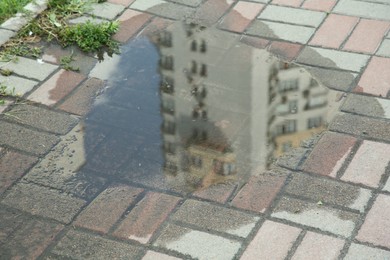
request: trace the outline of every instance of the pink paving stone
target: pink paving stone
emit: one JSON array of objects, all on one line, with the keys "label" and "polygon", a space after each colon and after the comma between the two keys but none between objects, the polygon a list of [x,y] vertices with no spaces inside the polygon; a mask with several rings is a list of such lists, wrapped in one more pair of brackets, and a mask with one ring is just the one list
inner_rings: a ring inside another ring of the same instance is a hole
[{"label": "pink paving stone", "polygon": [[281,59],[286,61],[290,61],[297,57],[303,47],[301,44],[299,44],[284,42],[275,41],[270,44],[269,49],[271,53],[275,54],[281,58]]},{"label": "pink paving stone", "polygon": [[330,11],[331,11],[334,6],[336,2],[336,0],[306,0],[302,6],[304,8],[312,10],[329,12]]},{"label": "pink paving stone", "polygon": [[193,196],[213,201],[224,204],[232,193],[235,187],[234,185],[222,184],[218,184],[220,185],[216,185],[200,190],[193,192]]},{"label": "pink paving stone", "polygon": [[357,17],[346,16],[334,14],[330,14],[325,21],[320,27],[310,42],[310,45],[314,45],[327,47],[334,48],[339,48],[340,46],[351,32],[358,21]]},{"label": "pink paving stone", "polygon": [[287,6],[298,7],[302,4],[303,0],[273,0],[272,3],[272,4],[281,5]]},{"label": "pink paving stone", "polygon": [[242,42],[250,46],[260,49],[263,49],[271,42],[268,40],[256,37],[250,36],[244,36],[239,40]]},{"label": "pink paving stone", "polygon": [[346,43],[343,49],[352,51],[368,53],[374,53],[379,46],[383,37],[387,32],[389,28],[390,24],[389,22],[373,20],[362,19],[359,23]]},{"label": "pink paving stone", "polygon": [[143,258],[141,259],[144,260],[178,260],[182,258],[178,258],[164,254],[152,251],[147,251],[147,252]]},{"label": "pink paving stone", "polygon": [[122,222],[114,233],[115,236],[125,239],[132,239],[144,244],[148,243],[153,234],[166,219],[171,211],[176,207],[181,198],[160,193],[150,192],[135,206]]},{"label": "pink paving stone", "polygon": [[336,177],[337,172],[341,167],[356,142],[356,139],[350,136],[345,135],[331,132],[324,135],[309,156],[305,163],[304,162],[303,170],[309,172],[322,175],[327,175],[332,177]]},{"label": "pink paving stone", "polygon": [[241,258],[241,260],[264,259],[274,259],[272,260],[284,259],[293,244],[299,235],[301,231],[300,229],[286,225],[266,220],[254,238],[250,243]]},{"label": "pink paving stone", "polygon": [[270,205],[284,183],[287,176],[279,175],[264,174],[260,176],[253,176],[243,188],[239,192],[233,200],[232,205],[238,208],[259,212],[264,212]]},{"label": "pink paving stone", "polygon": [[344,245],[344,240],[312,232],[307,232],[307,233],[298,247],[291,260],[309,260],[314,259],[318,260],[337,259]]},{"label": "pink paving stone", "polygon": [[347,181],[356,183],[360,183],[372,187],[378,187],[380,180],[382,176],[385,172],[387,166],[390,161],[390,144],[369,141],[365,140],[359,148],[350,164],[347,168],[344,174],[341,179]]},{"label": "pink paving stone", "polygon": [[198,8],[193,18],[201,24],[207,26],[211,26],[217,22],[224,14],[230,7],[233,2],[234,4],[234,1],[230,0],[208,0]]},{"label": "pink paving stone", "polygon": [[122,43],[127,41],[133,36],[150,20],[152,16],[149,14],[144,13],[137,11],[128,9],[117,19],[120,23],[119,31],[112,38]]},{"label": "pink paving stone", "polygon": [[390,249],[390,196],[380,194],[377,198],[373,206],[369,212],[356,238],[361,241],[371,243],[379,246],[383,246]]},{"label": "pink paving stone", "polygon": [[237,32],[243,32],[253,19],[255,19],[264,6],[263,4],[254,3],[246,2],[238,2],[234,7],[223,20],[220,27],[225,29]]},{"label": "pink paving stone", "polygon": [[173,24],[173,21],[171,20],[159,17],[154,17],[152,21],[153,22],[150,22],[140,34],[140,35],[153,36],[153,34],[154,34],[161,31],[165,29],[172,24]]},{"label": "pink paving stone", "polygon": [[136,0],[108,0],[107,2],[115,4],[119,4],[127,7],[128,6],[134,2]]},{"label": "pink paving stone", "polygon": [[362,92],[380,96],[386,97],[390,91],[390,58],[373,57],[363,74],[357,86],[353,92]]},{"label": "pink paving stone", "polygon": [[70,71],[67,71],[62,69],[56,73],[29,96],[28,99],[37,102],[50,106],[54,105],[66,96],[77,86],[85,79],[84,75]]},{"label": "pink paving stone", "polygon": [[78,217],[74,223],[75,225],[103,233],[107,233],[109,230],[122,215],[139,194],[144,190],[128,186],[120,186],[118,187],[111,187],[102,192]]}]

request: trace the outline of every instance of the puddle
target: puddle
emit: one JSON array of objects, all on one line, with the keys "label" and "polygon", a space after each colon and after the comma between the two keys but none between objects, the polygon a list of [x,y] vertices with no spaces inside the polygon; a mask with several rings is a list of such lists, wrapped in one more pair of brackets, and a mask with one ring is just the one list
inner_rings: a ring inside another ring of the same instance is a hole
[{"label": "puddle", "polygon": [[96,100],[84,123],[84,145],[86,160],[83,170],[97,173],[113,180],[126,181],[159,188],[170,188],[189,191],[200,189],[217,183],[245,181],[248,176],[262,174],[280,155],[300,145],[302,141],[322,132],[338,107],[338,93],[323,87],[305,70],[299,66],[281,61],[265,50],[252,47],[240,42],[236,35],[209,28],[178,23],[151,37],[139,37],[123,46],[121,55],[108,58],[93,69],[90,75],[107,81],[107,88]]}]

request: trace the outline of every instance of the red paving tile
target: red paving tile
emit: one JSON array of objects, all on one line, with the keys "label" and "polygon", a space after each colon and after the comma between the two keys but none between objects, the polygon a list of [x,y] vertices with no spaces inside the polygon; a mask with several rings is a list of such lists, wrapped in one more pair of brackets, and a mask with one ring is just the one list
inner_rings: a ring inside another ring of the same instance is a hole
[{"label": "red paving tile", "polygon": [[234,7],[223,20],[219,27],[232,31],[239,32],[243,32],[246,28],[257,16],[264,6],[263,4],[254,3],[246,2],[238,2]]},{"label": "red paving tile", "polygon": [[264,174],[264,175],[252,177],[244,186],[232,201],[232,205],[236,207],[257,212],[264,212],[270,205],[284,183],[286,177],[277,175],[273,176],[269,174]]},{"label": "red paving tile", "polygon": [[389,157],[390,151],[390,144],[387,144],[369,141],[364,141],[356,153],[341,179],[347,181],[356,183],[360,183],[372,187],[378,187],[380,181],[382,176],[385,172],[387,166],[390,161]]},{"label": "red paving tile", "polygon": [[285,42],[281,42],[275,41],[271,43],[269,47],[269,51],[275,54],[283,60],[286,61],[290,61],[297,57],[303,47],[303,45],[299,44]]},{"label": "red paving tile", "polygon": [[339,48],[344,41],[350,33],[358,21],[357,17],[346,16],[334,14],[330,14],[325,21],[320,27],[313,38],[310,42],[310,45],[314,45],[327,47],[334,48]]},{"label": "red paving tile", "polygon": [[302,170],[309,172],[322,175],[327,175],[332,177],[336,177],[337,172],[340,168],[349,154],[352,148],[356,142],[356,139],[350,136],[334,133],[326,133],[321,139],[309,156],[304,165]]},{"label": "red paving tile", "polygon": [[302,4],[303,0],[273,0],[272,3],[272,4],[281,5],[287,6],[298,7]]},{"label": "red paving tile", "polygon": [[369,211],[365,221],[360,229],[356,238],[360,241],[365,242],[371,243],[375,245],[382,246],[390,249],[390,206],[390,196],[386,195],[379,195],[370,211]]},{"label": "red paving tile", "polygon": [[117,19],[120,23],[119,31],[113,36],[114,39],[118,41],[123,43],[126,42],[140,30],[152,17],[150,14],[148,14],[133,10],[127,10]]},{"label": "red paving tile", "polygon": [[144,244],[148,242],[153,234],[179,202],[180,198],[164,194],[150,192],[137,204],[125,218],[114,233],[115,236],[125,239],[132,239]]},{"label": "red paving tile", "polygon": [[357,86],[354,91],[357,92],[362,92],[380,96],[385,97],[389,94],[390,90],[390,58],[373,57],[363,74]]},{"label": "red paving tile", "polygon": [[306,0],[302,6],[304,8],[312,10],[322,11],[329,12],[334,6],[336,2],[336,0]]},{"label": "red paving tile", "polygon": [[202,190],[196,191],[193,194],[193,196],[213,201],[221,203],[226,203],[227,200],[232,193],[235,187],[234,185],[227,185],[222,184],[218,185],[215,185]]},{"label": "red paving tile", "polygon": [[263,49],[271,42],[268,40],[256,37],[250,36],[244,36],[239,40],[242,42],[250,46],[260,49]]},{"label": "red paving tile", "polygon": [[346,43],[343,49],[351,51],[369,53],[374,53],[379,46],[381,42],[383,37],[389,29],[390,24],[389,22],[373,20],[362,19],[359,23]]},{"label": "red paving tile", "polygon": [[134,200],[143,190],[138,188],[134,188],[129,186],[121,186],[117,187],[112,187],[107,189],[100,194],[78,217],[74,223],[75,225],[103,233],[107,233],[112,226],[122,215]]}]

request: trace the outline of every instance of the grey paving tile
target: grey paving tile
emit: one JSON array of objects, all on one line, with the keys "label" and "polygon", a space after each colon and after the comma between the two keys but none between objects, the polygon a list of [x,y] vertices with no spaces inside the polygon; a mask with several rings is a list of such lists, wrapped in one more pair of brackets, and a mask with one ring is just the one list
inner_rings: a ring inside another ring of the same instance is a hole
[{"label": "grey paving tile", "polygon": [[347,98],[342,107],[342,111],[348,112],[355,113],[368,116],[378,117],[386,119],[390,119],[390,100],[386,99],[354,94],[350,94]]},{"label": "grey paving tile", "polygon": [[183,4],[188,5],[194,7],[198,6],[204,1],[202,0],[169,0],[167,1]]},{"label": "grey paving tile", "polygon": [[388,251],[363,245],[354,243],[352,243],[349,249],[347,254],[344,259],[345,260],[364,260],[368,259],[373,260],[381,260],[390,259],[390,252]]},{"label": "grey paving tile", "polygon": [[344,91],[352,90],[351,89],[356,86],[356,80],[357,74],[355,73],[330,69],[321,68],[308,66],[304,66],[306,70],[310,72],[321,84],[332,89]]},{"label": "grey paving tile", "polygon": [[25,16],[20,13],[19,13],[14,16],[15,17],[10,18],[1,24],[1,27],[7,29],[17,31],[21,29],[28,21],[28,20]]},{"label": "grey paving tile", "polygon": [[12,75],[6,77],[1,75],[0,76],[0,83],[4,84],[11,93],[13,94],[22,96],[33,89],[38,83],[37,81],[27,79]]},{"label": "grey paving tile", "polygon": [[385,39],[382,43],[376,54],[380,56],[390,57],[390,39]]},{"label": "grey paving tile", "polygon": [[390,20],[390,5],[385,5],[378,3],[373,3],[372,1],[368,2],[353,0],[340,0],[336,6],[333,10],[334,12],[344,14],[357,16],[385,20]]},{"label": "grey paving tile", "polygon": [[175,19],[182,19],[189,16],[190,14],[194,12],[194,9],[190,7],[169,2],[162,0],[137,0],[129,7],[132,9],[143,11],[165,17]]},{"label": "grey paving tile", "polygon": [[17,34],[15,33],[17,32],[10,31],[12,30],[0,29],[0,45],[4,44],[5,43],[12,37]]},{"label": "grey paving tile", "polygon": [[125,8],[123,5],[119,5],[106,2],[105,3],[101,3],[93,4],[91,7],[92,10],[87,12],[92,15],[110,20],[112,20],[116,18]]}]

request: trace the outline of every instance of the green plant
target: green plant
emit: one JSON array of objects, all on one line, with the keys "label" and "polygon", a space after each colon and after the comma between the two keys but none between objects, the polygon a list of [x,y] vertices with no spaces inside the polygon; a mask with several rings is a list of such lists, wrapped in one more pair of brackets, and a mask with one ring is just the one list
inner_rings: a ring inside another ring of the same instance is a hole
[{"label": "green plant", "polygon": [[28,3],[32,1],[30,0],[1,0],[0,3],[0,24],[6,20],[7,19],[13,16],[15,13],[23,11],[23,7]]},{"label": "green plant", "polygon": [[13,71],[8,69],[4,69],[0,68],[0,74],[3,76],[10,76],[13,72]]},{"label": "green plant", "polygon": [[61,57],[60,59],[60,63],[63,69],[68,70],[75,71],[79,71],[80,69],[71,65],[71,62],[75,60],[73,57],[73,53],[72,51],[71,55],[66,55]]},{"label": "green plant", "polygon": [[7,86],[1,83],[0,84],[0,105],[3,105],[5,103],[5,99],[3,98],[11,96],[15,96],[15,88],[12,88],[12,90],[9,90]]}]

